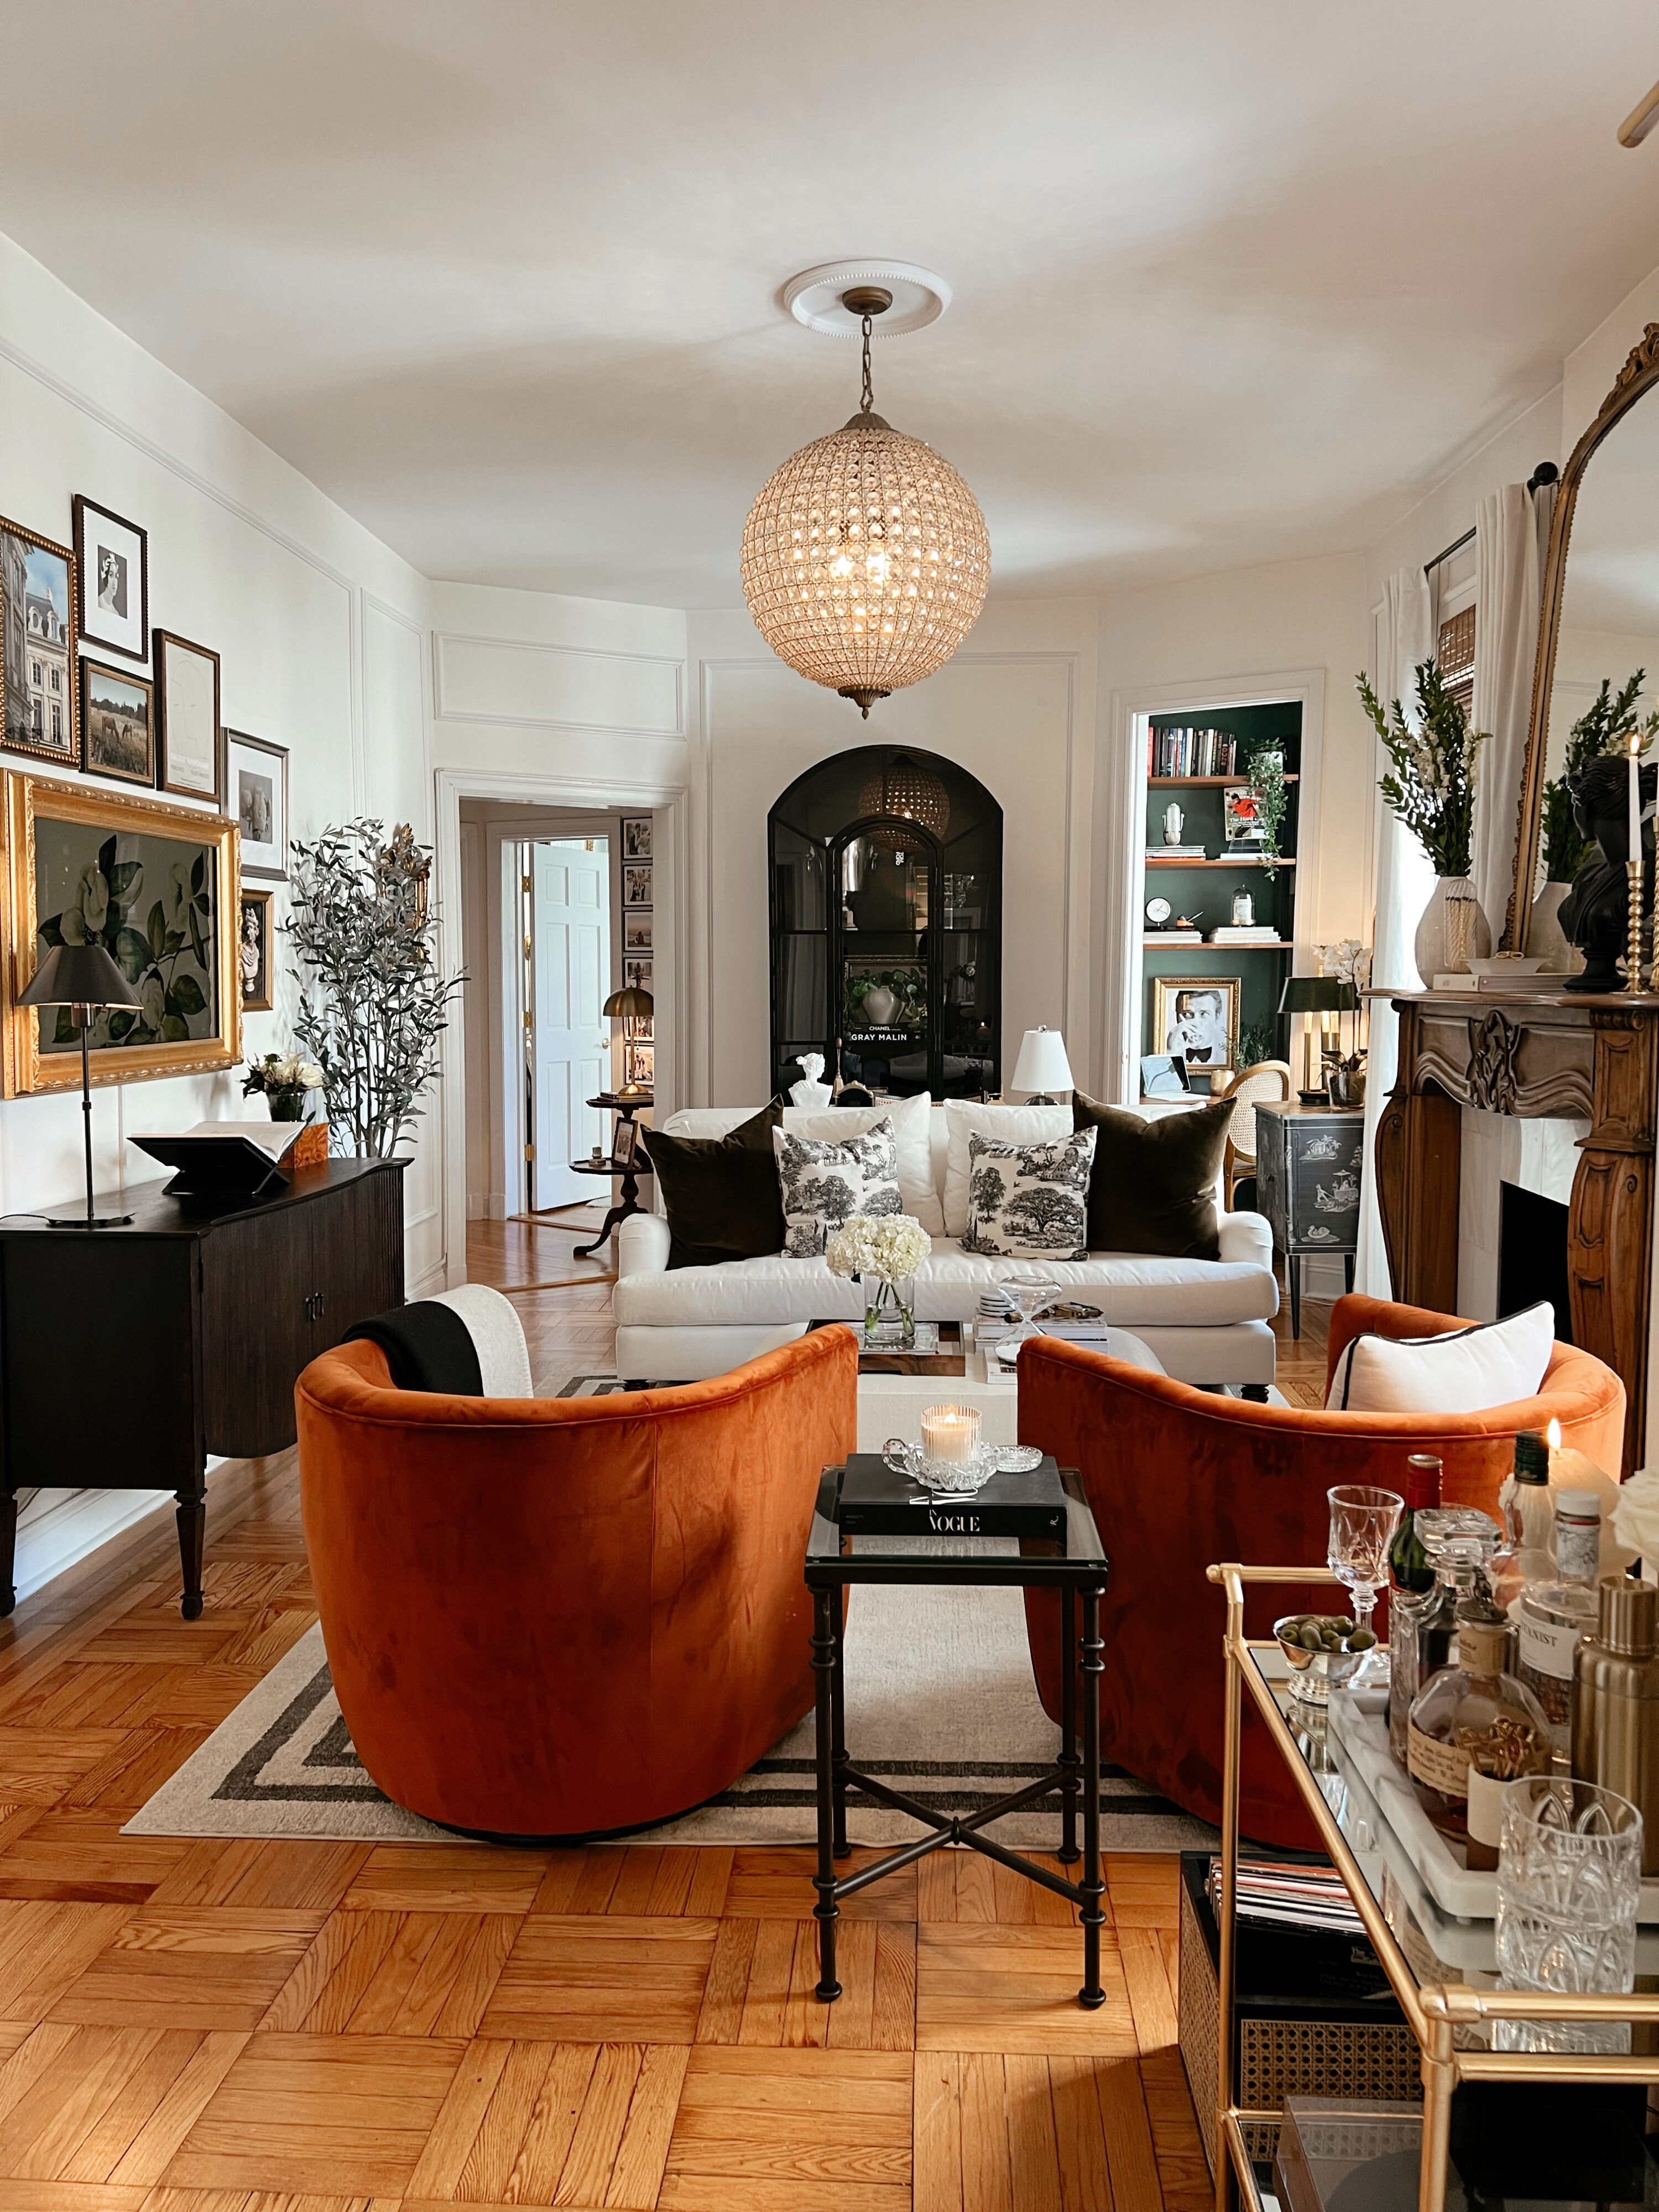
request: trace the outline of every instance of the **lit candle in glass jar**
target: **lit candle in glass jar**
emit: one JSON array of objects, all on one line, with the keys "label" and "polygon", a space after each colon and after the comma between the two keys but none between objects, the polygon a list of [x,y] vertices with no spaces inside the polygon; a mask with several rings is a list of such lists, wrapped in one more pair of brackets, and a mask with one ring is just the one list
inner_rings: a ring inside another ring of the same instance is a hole
[{"label": "lit candle in glass jar", "polygon": [[921,1419],[923,1455],[931,1462],[947,1464],[964,1464],[972,1459],[977,1446],[981,1416],[976,1408],[945,1404],[925,1410]]}]

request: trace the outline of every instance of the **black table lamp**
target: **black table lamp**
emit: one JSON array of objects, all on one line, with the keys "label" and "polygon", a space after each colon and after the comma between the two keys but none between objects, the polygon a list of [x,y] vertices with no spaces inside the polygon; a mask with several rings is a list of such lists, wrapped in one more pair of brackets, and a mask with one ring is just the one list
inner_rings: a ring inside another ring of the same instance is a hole
[{"label": "black table lamp", "polygon": [[89,944],[54,946],[16,1003],[27,1006],[69,1005],[81,1033],[86,1194],[85,1215],[46,1217],[51,1227],[94,1229],[130,1223],[131,1214],[101,1218],[94,1216],[88,1035],[94,1009],[112,1006],[136,1008],[140,1005],[131,985],[103,945]]},{"label": "black table lamp", "polygon": [[1304,1042],[1304,1087],[1299,1095],[1304,1103],[1327,1103],[1326,1090],[1314,1087],[1312,1060],[1313,1015],[1353,1012],[1359,1005],[1353,983],[1336,976],[1291,976],[1285,981],[1279,1010],[1281,1013],[1300,1013],[1303,1018]]},{"label": "black table lamp", "polygon": [[[636,1041],[639,1026],[650,1024],[653,1015],[653,995],[637,986],[627,986],[611,994],[603,1003],[603,1017],[623,1018],[624,1045]],[[635,1083],[625,1067],[625,1079],[617,1097],[643,1096],[644,1086]]]}]

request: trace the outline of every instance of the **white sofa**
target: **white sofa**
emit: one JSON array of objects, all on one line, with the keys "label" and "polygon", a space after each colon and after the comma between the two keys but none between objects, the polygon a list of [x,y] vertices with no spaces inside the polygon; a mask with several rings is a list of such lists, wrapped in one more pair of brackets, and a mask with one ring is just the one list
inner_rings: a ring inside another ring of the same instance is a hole
[{"label": "white sofa", "polygon": [[[668,1271],[670,1233],[657,1198],[657,1211],[635,1214],[621,1224],[617,1238],[617,1279],[612,1298],[618,1374],[627,1382],[692,1381],[718,1375],[804,1333],[813,1320],[862,1318],[859,1285],[831,1274],[823,1259],[775,1255]],[[1258,1213],[1222,1212],[1218,1190],[1219,1257],[1212,1261],[1099,1252],[1081,1261],[1043,1262],[1044,1271],[1146,1343],[1171,1375],[1193,1384],[1244,1386],[1255,1396],[1273,1380],[1275,1345],[1269,1324],[1279,1304],[1269,1225]],[[981,1293],[1016,1262],[964,1252],[955,1236],[933,1236],[931,1255],[917,1278],[918,1319],[960,1322],[975,1317]],[[662,1124],[666,1134],[717,1139],[757,1113],[757,1107],[682,1109]],[[945,1109],[935,1104],[928,1115],[928,1147],[934,1192],[945,1193],[947,1140]],[[1133,1109],[1149,1120],[1170,1109],[1150,1103]],[[785,1127],[804,1115],[786,1108]]]}]

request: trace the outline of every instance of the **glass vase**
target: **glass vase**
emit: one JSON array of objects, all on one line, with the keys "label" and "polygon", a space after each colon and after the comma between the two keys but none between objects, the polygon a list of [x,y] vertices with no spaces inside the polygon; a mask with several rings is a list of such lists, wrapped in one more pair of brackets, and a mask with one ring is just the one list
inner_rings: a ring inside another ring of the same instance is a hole
[{"label": "glass vase", "polygon": [[272,1121],[301,1121],[305,1120],[307,1093],[303,1087],[295,1086],[271,1091],[268,1094],[270,1117]]},{"label": "glass vase", "polygon": [[909,1349],[915,1342],[915,1278],[910,1277],[895,1279],[868,1272],[860,1274],[864,1300],[864,1342],[866,1347]]}]

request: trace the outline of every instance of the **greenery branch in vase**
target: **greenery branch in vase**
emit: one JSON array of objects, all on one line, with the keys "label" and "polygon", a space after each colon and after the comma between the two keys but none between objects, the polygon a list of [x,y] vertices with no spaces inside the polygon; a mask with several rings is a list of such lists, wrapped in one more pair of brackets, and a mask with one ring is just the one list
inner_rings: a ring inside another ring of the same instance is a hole
[{"label": "greenery branch in vase", "polygon": [[1378,783],[1386,803],[1418,840],[1434,869],[1437,884],[1418,928],[1413,953],[1425,988],[1431,988],[1437,972],[1467,973],[1469,957],[1484,957],[1491,952],[1491,932],[1470,879],[1477,760],[1487,733],[1471,731],[1465,710],[1446,687],[1432,656],[1415,668],[1418,728],[1413,729],[1397,697],[1388,714],[1363,673],[1356,680],[1360,699],[1392,765]]},{"label": "greenery branch in vase", "polygon": [[298,1121],[308,1119],[306,1103],[308,1093],[325,1086],[325,1073],[321,1066],[295,1054],[284,1056],[268,1053],[261,1062],[251,1062],[242,1088],[242,1096],[264,1095],[268,1098],[270,1118],[274,1121]]},{"label": "greenery branch in vase", "polygon": [[430,851],[416,844],[410,826],[402,824],[387,842],[382,822],[362,817],[325,831],[313,843],[294,842],[289,920],[284,926],[299,954],[301,1000],[295,1032],[321,1071],[330,1124],[356,1157],[390,1158],[422,1111],[419,1100],[434,1078],[449,1001],[466,981],[462,972],[445,979],[433,957],[436,918],[428,906]]},{"label": "greenery branch in vase", "polygon": [[862,1281],[865,1306],[864,1333],[867,1346],[881,1341],[890,1328],[902,1346],[915,1342],[915,1275],[931,1253],[931,1241],[918,1220],[907,1215],[853,1216],[829,1238],[824,1258],[831,1273]]}]

